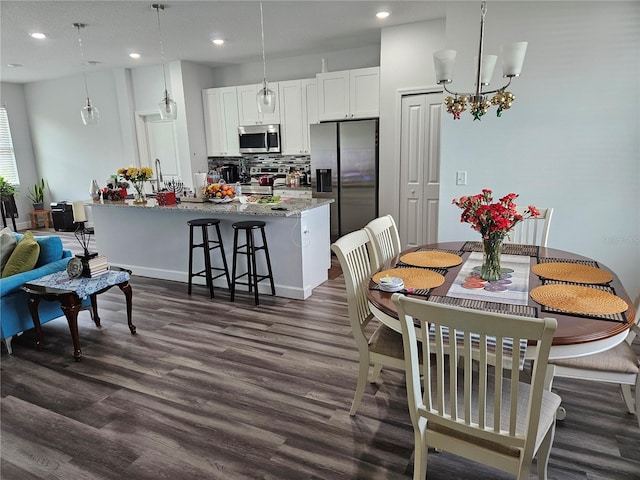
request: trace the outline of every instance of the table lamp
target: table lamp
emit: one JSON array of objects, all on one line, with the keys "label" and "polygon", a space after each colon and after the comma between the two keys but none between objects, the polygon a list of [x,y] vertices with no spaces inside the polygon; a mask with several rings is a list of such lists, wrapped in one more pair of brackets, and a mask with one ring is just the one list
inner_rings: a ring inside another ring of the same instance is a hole
[{"label": "table lamp", "polygon": [[91,258],[96,257],[99,253],[90,253],[88,248],[91,236],[94,232],[94,228],[85,228],[85,224],[87,220],[85,215],[84,204],[82,201],[73,201],[72,208],[74,221],[77,225],[75,232],[75,236],[83,249],[83,255],[75,255],[86,263]]}]

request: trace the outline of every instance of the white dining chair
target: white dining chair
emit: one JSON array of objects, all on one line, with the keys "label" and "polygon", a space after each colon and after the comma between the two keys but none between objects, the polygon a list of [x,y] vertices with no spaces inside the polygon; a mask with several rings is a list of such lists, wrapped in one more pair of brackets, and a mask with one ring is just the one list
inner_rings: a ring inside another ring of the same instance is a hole
[{"label": "white dining chair", "polygon": [[[533,457],[537,457],[538,479],[547,479],[547,466],[555,430],[555,415],[561,401],[559,396],[544,388],[554,368],[546,364],[557,322],[552,318],[542,319],[491,313],[434,303],[394,293],[393,300],[397,307],[403,335],[409,410],[414,430],[415,452],[413,479],[420,480],[427,478],[428,447],[447,451],[459,456],[514,474],[518,480],[528,479]],[[524,338],[536,346],[531,383],[519,382],[519,363],[511,353],[521,351],[510,346],[519,344]],[[418,357],[421,348],[422,363]],[[455,331],[455,337],[448,334]],[[468,478],[474,478],[470,471]]]},{"label": "white dining chair", "polygon": [[[525,218],[517,224],[505,239],[505,241],[518,244],[534,245],[546,247],[548,239],[550,225],[553,213],[553,208],[539,208],[540,216],[536,218],[532,217]],[[526,208],[517,207],[518,214],[524,215]]]},{"label": "white dining chair", "polygon": [[372,270],[374,272],[378,271],[385,263],[400,253],[401,247],[398,230],[395,221],[391,215],[387,215],[377,218],[371,221],[364,227],[365,231],[369,234],[375,251],[371,258]]},{"label": "white dining chair", "polygon": [[[640,427],[640,360],[631,346],[636,336],[640,334],[640,292],[635,301],[636,316],[625,340],[616,346],[603,352],[581,357],[550,361],[555,367],[554,377],[560,377],[606,383],[619,384],[628,412],[635,415]],[[631,386],[635,386],[635,401],[631,390]],[[559,418],[564,418],[564,411]]]},{"label": "white dining chair", "polygon": [[364,230],[358,230],[342,237],[330,246],[332,251],[336,254],[343,272],[347,294],[349,320],[354,338],[358,349],[359,359],[359,370],[355,394],[352,403],[349,414],[355,415],[363,396],[371,363],[375,367],[370,377],[371,384],[376,381],[384,365],[404,369],[404,360],[401,334],[382,324],[377,327],[373,333],[367,336],[366,327],[374,317],[369,310],[366,293],[372,274],[370,258],[374,248],[368,235]]}]

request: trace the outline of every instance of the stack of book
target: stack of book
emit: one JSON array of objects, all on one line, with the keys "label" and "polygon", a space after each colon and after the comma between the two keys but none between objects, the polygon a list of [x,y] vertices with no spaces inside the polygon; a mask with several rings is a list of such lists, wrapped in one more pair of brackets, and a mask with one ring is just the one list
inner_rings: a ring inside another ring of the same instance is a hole
[{"label": "stack of book", "polygon": [[87,260],[85,266],[85,275],[92,278],[108,273],[110,267],[108,263],[107,258],[103,255],[97,255]]}]

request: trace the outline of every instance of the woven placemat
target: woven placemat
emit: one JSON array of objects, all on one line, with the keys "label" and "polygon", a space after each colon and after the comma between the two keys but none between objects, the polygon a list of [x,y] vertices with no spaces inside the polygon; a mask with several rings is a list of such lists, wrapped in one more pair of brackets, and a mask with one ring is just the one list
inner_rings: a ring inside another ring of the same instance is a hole
[{"label": "woven placemat", "polygon": [[[501,253],[505,254],[518,255],[533,257],[537,257],[539,253],[539,247],[535,245],[528,245],[507,243],[503,243],[502,246]],[[462,251],[467,252],[483,252],[483,246],[482,242],[468,241],[462,246]]]},{"label": "woven placemat", "polygon": [[611,282],[613,278],[612,274],[604,270],[595,267],[577,263],[563,262],[549,262],[545,263],[540,263],[531,267],[531,271],[540,277],[550,279],[576,283],[589,284],[605,284]]},{"label": "woven placemat", "polygon": [[443,284],[445,279],[443,275],[427,269],[415,268],[395,268],[376,273],[371,279],[378,284],[381,278],[388,276],[402,278],[404,282],[405,288],[422,289],[434,288]]},{"label": "woven placemat", "polygon": [[458,265],[462,262],[462,258],[455,254],[437,251],[417,251],[415,252],[410,252],[401,256],[399,260],[405,264],[420,267],[427,267],[444,268]]},{"label": "woven placemat", "polygon": [[516,315],[524,316],[533,318],[537,317],[537,309],[538,308],[526,305],[513,305],[487,301],[433,295],[428,298],[428,301],[436,303],[461,307],[489,312]]},{"label": "woven placemat", "polygon": [[409,265],[403,262],[400,262],[396,263],[395,268],[419,268],[428,269],[432,271],[440,274],[444,276],[448,271],[448,269],[446,268],[423,267],[416,267],[412,265]]},{"label": "woven placemat", "polygon": [[626,302],[612,293],[598,288],[592,288],[591,286],[573,285],[558,283],[549,283],[538,287],[530,291],[530,295],[534,301],[550,309],[573,314],[592,315],[612,315],[624,312],[629,308]]},{"label": "woven placemat", "polygon": [[572,259],[549,257],[538,257],[538,263],[571,263],[585,265],[590,266],[596,268],[600,268],[597,262],[593,260],[576,259]]}]

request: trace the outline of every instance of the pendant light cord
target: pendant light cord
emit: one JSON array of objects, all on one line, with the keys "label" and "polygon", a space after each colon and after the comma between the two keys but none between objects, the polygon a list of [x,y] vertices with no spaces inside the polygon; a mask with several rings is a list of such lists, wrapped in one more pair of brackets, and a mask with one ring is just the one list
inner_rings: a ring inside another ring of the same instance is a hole
[{"label": "pendant light cord", "polygon": [[263,5],[261,0],[260,4],[260,8],[261,30],[262,49],[263,69],[263,84],[266,94],[266,70],[265,47],[264,35],[263,12]]},{"label": "pendant light cord", "polygon": [[160,9],[164,9],[164,6],[159,4],[155,4],[152,6],[156,9],[157,15],[157,19],[159,38],[160,52],[163,71],[165,95],[166,98],[167,90],[166,72],[165,68],[164,53],[162,35],[160,21],[160,17],[159,13]]},{"label": "pendant light cord", "polygon": [[90,105],[90,101],[89,96],[87,79],[86,72],[86,67],[84,59],[84,53],[83,48],[80,31],[81,28],[84,28],[85,25],[80,23],[76,23],[73,25],[77,28],[78,34],[78,40],[81,57],[82,70],[84,82],[86,98],[87,98],[87,104]]}]

